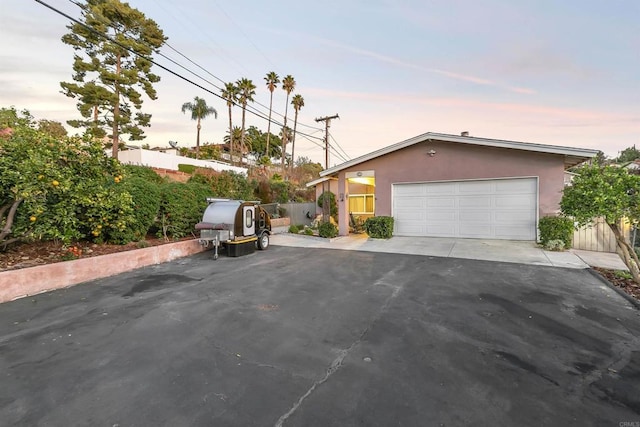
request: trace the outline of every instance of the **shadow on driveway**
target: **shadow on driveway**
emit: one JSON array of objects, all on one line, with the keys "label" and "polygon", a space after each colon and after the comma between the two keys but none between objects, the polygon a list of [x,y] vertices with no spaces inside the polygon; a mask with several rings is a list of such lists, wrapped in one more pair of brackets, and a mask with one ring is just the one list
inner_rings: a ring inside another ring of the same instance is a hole
[{"label": "shadow on driveway", "polygon": [[640,420],[640,319],[638,310],[587,271],[507,263],[366,252],[276,247],[244,257],[212,259],[207,253],[0,305],[0,419],[3,425],[323,426],[528,425],[613,425]]}]

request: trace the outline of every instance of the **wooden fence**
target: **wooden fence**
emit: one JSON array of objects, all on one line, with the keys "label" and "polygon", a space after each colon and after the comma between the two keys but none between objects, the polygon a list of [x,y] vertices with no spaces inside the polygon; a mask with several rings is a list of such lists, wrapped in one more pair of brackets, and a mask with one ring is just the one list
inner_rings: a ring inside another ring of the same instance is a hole
[{"label": "wooden fence", "polygon": [[[572,248],[576,249],[587,250],[591,251],[617,253],[617,245],[615,237],[609,225],[605,222],[603,218],[598,218],[593,224],[582,227],[574,232]],[[626,221],[621,221],[621,228],[628,239],[631,239],[632,228],[631,224]]]}]

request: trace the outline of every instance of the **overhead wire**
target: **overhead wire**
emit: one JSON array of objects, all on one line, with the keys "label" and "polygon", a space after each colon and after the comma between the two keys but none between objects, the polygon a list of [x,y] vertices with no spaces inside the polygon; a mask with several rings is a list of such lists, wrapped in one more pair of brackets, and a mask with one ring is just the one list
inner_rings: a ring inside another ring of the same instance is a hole
[{"label": "overhead wire", "polygon": [[330,135],[331,138],[334,142],[336,146],[342,153],[347,159],[350,159],[350,157],[346,152],[335,139],[333,136],[334,135]]},{"label": "overhead wire", "polygon": [[[167,72],[204,91],[226,102],[228,100],[217,93],[195,82],[148,57],[128,47],[106,35],[101,33],[77,19],[58,9],[41,0],[34,0],[38,3],[44,6],[58,14],[81,26],[95,34],[115,44],[133,54],[143,58]],[[196,73],[188,69],[174,60],[159,52],[159,55],[189,72],[204,81],[220,90],[220,88],[215,85]],[[247,107],[246,111],[262,119],[269,121],[269,118],[263,115],[259,112]],[[317,137],[298,131],[295,132],[308,138],[312,138],[322,140],[322,138]],[[270,122],[283,127],[283,124],[272,119]],[[81,6],[76,1],[68,0],[72,3]],[[239,104],[233,102],[234,106]]]}]

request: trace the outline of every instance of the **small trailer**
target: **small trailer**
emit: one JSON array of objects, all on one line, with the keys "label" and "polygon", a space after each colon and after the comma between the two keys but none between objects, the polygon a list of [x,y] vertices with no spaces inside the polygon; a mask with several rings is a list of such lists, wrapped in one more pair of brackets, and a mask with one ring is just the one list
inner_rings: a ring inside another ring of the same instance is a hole
[{"label": "small trailer", "polygon": [[269,245],[269,237],[271,233],[271,221],[268,213],[260,206],[259,202],[212,198],[207,198],[208,205],[204,212],[202,220],[195,227],[200,233],[199,243],[206,247],[211,245],[214,249],[214,259],[218,258],[218,246],[225,246],[228,256],[236,257],[254,252],[256,248],[264,251]]}]

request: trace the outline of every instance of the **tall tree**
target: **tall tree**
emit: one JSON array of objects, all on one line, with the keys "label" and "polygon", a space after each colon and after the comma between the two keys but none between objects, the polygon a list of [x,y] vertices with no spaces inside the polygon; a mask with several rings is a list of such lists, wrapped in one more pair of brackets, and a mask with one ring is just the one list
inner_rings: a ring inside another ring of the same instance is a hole
[{"label": "tall tree", "polygon": [[[283,127],[279,135],[282,141],[286,139],[288,141],[292,140],[292,136],[293,130],[289,127]],[[286,171],[285,166],[290,158],[284,150],[281,154],[281,157],[284,158],[284,162],[282,166],[283,175],[285,171]],[[284,143],[282,146],[285,147]]]},{"label": "tall tree", "polygon": [[[237,86],[231,82],[226,83],[224,88],[221,89],[221,94],[222,98],[226,100],[226,103],[228,107],[229,119],[229,135],[233,135],[232,114],[232,107],[238,102],[239,90]],[[230,154],[230,159],[232,163],[233,157],[234,141],[232,137],[229,142]]]},{"label": "tall tree", "polygon": [[265,154],[267,156],[269,156],[270,131],[272,113],[273,93],[277,86],[281,82],[279,77],[273,70],[266,75],[264,79],[267,87],[270,92],[269,119],[268,121],[267,138]]},{"label": "tall tree", "polygon": [[565,187],[560,206],[563,213],[571,218],[580,226],[588,224],[598,217],[603,217],[615,236],[618,248],[622,258],[636,282],[640,284],[640,261],[632,246],[624,234],[620,226],[621,220],[625,219],[633,223],[638,223],[640,219],[640,176],[629,174],[625,168],[609,166],[602,167],[594,166],[586,166],[581,168],[570,186]]},{"label": "tall tree", "polygon": [[291,104],[293,105],[295,112],[294,121],[294,125],[292,139],[292,156],[291,169],[293,172],[293,166],[295,162],[295,144],[297,124],[299,111],[304,105],[304,99],[299,93],[293,96]]},{"label": "tall tree", "polygon": [[251,147],[252,143],[251,136],[248,132],[244,132],[247,134],[242,139],[242,128],[235,126],[237,127],[233,127],[232,132],[224,136],[223,141],[231,146],[231,141],[235,141],[238,142],[242,141],[242,145],[237,146],[237,148],[240,153],[240,157],[242,158],[244,154],[251,152]]},{"label": "tall tree", "polygon": [[249,153],[256,157],[256,159],[261,160],[261,157],[280,158],[281,154],[281,150],[280,146],[281,142],[280,137],[272,133],[270,136],[271,143],[269,147],[269,151],[267,156],[265,156],[267,135],[255,126],[249,126],[246,131],[246,138],[250,139]]},{"label": "tall tree", "polygon": [[630,162],[632,161],[640,158],[640,150],[636,149],[635,144],[631,147],[629,147],[622,150],[622,151],[617,159],[617,163],[623,163]]},{"label": "tall tree", "polygon": [[238,80],[236,84],[239,90],[239,98],[238,98],[242,108],[242,120],[241,131],[242,129],[240,144],[241,148],[245,146],[244,140],[245,134],[245,121],[246,107],[248,102],[254,102],[253,96],[255,95],[255,91],[256,87],[251,80],[246,78],[241,78],[243,79]]},{"label": "tall tree", "polygon": [[120,134],[129,134],[131,140],[141,140],[145,137],[142,128],[150,126],[151,115],[140,112],[143,101],[140,89],[152,100],[156,99],[157,95],[153,85],[160,81],[160,77],[151,72],[151,55],[158,52],[160,47],[165,43],[166,38],[156,22],[148,18],[141,12],[118,0],[89,0],[80,5],[84,25],[75,22],[67,27],[71,32],[62,37],[62,41],[75,49],[73,68],[73,82],[60,82],[65,96],[78,99],[77,107],[84,119],[68,121],[71,126],[92,129],[97,136],[104,135],[104,128],[111,128],[112,156],[117,159]]},{"label": "tall tree", "polygon": [[217,118],[217,111],[212,107],[207,106],[206,101],[203,99],[196,96],[193,102],[187,102],[182,105],[181,111],[184,113],[187,111],[191,111],[191,119],[197,121],[197,128],[196,151],[196,159],[199,159],[200,143],[201,120],[211,115]]},{"label": "tall tree", "polygon": [[[283,128],[287,129],[287,116],[289,100],[290,93],[295,89],[296,83],[294,77],[290,75],[287,75],[282,82],[283,83],[282,88],[287,94],[286,99],[284,120],[284,124]],[[286,147],[287,141],[287,137],[289,132],[283,132],[282,145],[282,170],[284,174],[285,168]]]}]

